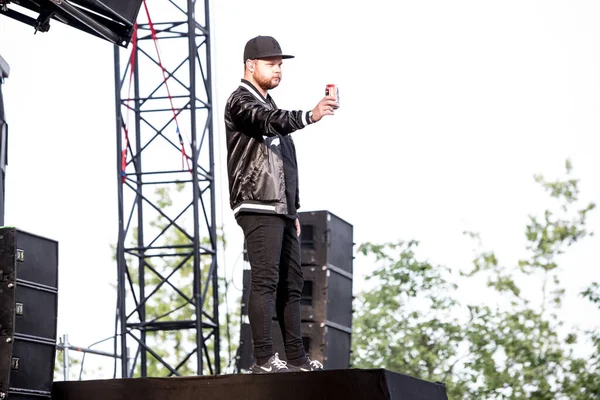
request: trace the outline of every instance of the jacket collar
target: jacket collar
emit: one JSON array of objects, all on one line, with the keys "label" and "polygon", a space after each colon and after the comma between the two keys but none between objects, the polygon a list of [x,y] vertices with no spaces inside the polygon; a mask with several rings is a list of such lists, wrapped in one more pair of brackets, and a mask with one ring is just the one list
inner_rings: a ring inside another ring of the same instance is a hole
[{"label": "jacket collar", "polygon": [[259,100],[264,103],[268,104],[271,102],[267,99],[270,97],[268,94],[266,99],[260,92],[250,81],[241,78],[241,82],[240,86],[245,88],[246,89],[251,93]]}]

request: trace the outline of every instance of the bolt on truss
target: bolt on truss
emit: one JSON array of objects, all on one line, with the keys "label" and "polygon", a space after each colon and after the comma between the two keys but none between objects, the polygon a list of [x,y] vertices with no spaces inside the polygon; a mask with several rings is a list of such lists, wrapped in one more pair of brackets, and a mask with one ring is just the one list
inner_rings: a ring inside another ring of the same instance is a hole
[{"label": "bolt on truss", "polygon": [[122,377],[220,374],[217,257],[217,237],[215,203],[214,150],[212,119],[211,56],[209,17],[209,1],[177,0],[144,2],[138,17],[137,28],[128,51],[115,46],[115,66],[118,172],[119,235],[116,252],[118,269],[118,307],[121,354],[129,354],[121,359]]}]

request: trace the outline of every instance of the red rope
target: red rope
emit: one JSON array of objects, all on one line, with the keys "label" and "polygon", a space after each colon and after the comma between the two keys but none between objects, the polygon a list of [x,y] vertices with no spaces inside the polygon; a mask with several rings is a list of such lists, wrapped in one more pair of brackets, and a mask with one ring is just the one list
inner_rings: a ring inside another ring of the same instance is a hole
[{"label": "red rope", "polygon": [[[182,170],[184,167],[184,161],[187,161],[188,169],[191,173],[191,167],[189,162],[190,158],[186,153],[185,148],[181,134],[181,131],[178,123],[177,114],[173,103],[173,99],[171,95],[167,80],[167,72],[164,67],[162,62],[158,45],[158,40],[155,28],[150,15],[147,4],[146,0],[143,1],[143,2],[149,25],[156,50],[158,59],[158,62],[162,72],[164,82],[167,92],[174,118],[176,126],[176,130],[181,147],[182,157]],[[193,112],[193,105],[191,105],[191,111]]]}]

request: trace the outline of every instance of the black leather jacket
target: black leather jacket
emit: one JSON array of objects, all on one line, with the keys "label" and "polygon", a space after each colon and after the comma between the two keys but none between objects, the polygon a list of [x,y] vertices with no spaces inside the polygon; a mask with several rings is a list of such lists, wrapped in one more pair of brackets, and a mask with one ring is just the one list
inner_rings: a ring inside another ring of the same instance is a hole
[{"label": "black leather jacket", "polygon": [[[288,207],[285,190],[285,177],[280,145],[282,141],[290,141],[295,165],[296,161],[295,148],[290,133],[302,128],[310,123],[308,112],[279,110],[269,95],[265,98],[250,82],[243,80],[240,86],[232,93],[227,102],[225,110],[225,121],[227,145],[227,163],[230,197],[230,205],[236,216],[240,211],[282,214],[288,214]],[[300,208],[298,192],[296,190],[296,209]]]}]

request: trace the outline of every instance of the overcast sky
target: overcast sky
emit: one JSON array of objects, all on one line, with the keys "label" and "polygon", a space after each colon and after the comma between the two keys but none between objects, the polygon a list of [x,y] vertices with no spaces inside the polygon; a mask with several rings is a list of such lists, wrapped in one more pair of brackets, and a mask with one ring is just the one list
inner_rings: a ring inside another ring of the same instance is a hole
[{"label": "overcast sky", "polygon": [[[219,224],[224,226],[230,247],[220,267],[230,273],[242,246],[242,235],[228,208],[223,115],[225,101],[242,76],[242,54],[245,41],[259,34],[276,36],[284,51],[297,57],[285,61],[281,86],[271,92],[280,108],[310,110],[319,101],[328,82],[340,87],[341,107],[334,116],[294,134],[300,169],[301,211],[328,210],[354,225],[355,243],[419,239],[423,255],[436,263],[466,268],[472,257],[472,244],[460,233],[466,229],[480,232],[486,246],[497,251],[503,262],[511,266],[523,253],[526,215],[540,211],[549,203],[532,176],[539,172],[553,179],[562,175],[565,158],[573,160],[575,176],[581,178],[581,199],[600,201],[600,165],[598,132],[600,128],[600,26],[597,22],[600,8],[598,1],[447,1],[389,2],[317,1],[289,2],[228,0],[213,2],[212,17],[218,180]],[[54,22],[50,32],[34,34],[30,27],[0,15],[0,53],[11,66],[11,75],[3,87],[10,132],[6,209],[6,224],[60,241],[59,334],[68,333],[73,343],[83,346],[113,334],[116,272],[110,245],[117,242],[116,148],[114,112],[113,47],[108,43]],[[563,281],[569,290],[565,319],[590,328],[592,307],[584,307],[576,298],[577,291],[591,280],[599,281],[600,240],[597,236],[575,246],[564,260]],[[373,267],[355,260],[355,291]],[[600,217],[597,211],[589,220],[590,229],[599,231]],[[150,10],[159,16],[161,2],[149,1]],[[242,280],[239,265],[235,279]]]}]

